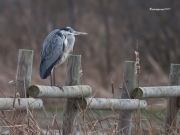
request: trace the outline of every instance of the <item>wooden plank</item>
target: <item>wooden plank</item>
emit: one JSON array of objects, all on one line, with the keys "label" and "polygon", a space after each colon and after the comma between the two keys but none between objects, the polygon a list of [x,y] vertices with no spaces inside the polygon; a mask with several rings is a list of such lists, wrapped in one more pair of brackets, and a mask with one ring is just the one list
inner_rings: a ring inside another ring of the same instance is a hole
[{"label": "wooden plank", "polygon": [[137,99],[118,99],[102,98],[89,98],[87,97],[82,100],[83,99],[78,99],[76,105],[77,107],[81,107],[81,109],[99,110],[134,110],[139,108],[141,109],[145,109],[147,106],[147,104],[145,100],[140,100],[140,101]]},{"label": "wooden plank", "polygon": [[14,109],[19,110],[26,110],[27,108],[30,109],[38,109],[42,108],[43,104],[42,100],[41,99],[27,98],[22,98],[18,99],[16,98],[15,100],[14,107],[13,109],[13,105],[14,99],[12,98],[0,98],[0,108],[1,112],[3,110],[10,110]]},{"label": "wooden plank", "polygon": [[33,59],[33,55],[34,51],[30,50],[19,49],[21,50],[19,50],[18,61],[17,67],[16,80],[16,92],[18,92],[19,93],[21,98],[25,98],[26,96],[26,89],[30,86],[31,80],[32,69]]},{"label": "wooden plank", "polygon": [[57,98],[74,98],[83,97],[81,96],[85,97],[89,96],[92,92],[91,88],[89,86],[85,85],[69,86],[55,87],[57,86],[48,86],[36,85],[32,85],[34,86],[30,86],[28,90],[28,94],[32,97],[41,97],[46,98],[44,97]]},{"label": "wooden plank", "polygon": [[[73,134],[73,125],[74,119],[77,113],[78,109],[75,104],[77,99],[78,98],[67,98],[65,102],[66,102],[65,105],[63,115],[63,135],[68,135]],[[68,60],[67,68],[66,81],[66,86],[79,85],[80,81],[80,77],[81,63],[81,56],[79,55],[71,55]]]},{"label": "wooden plank", "polygon": [[180,97],[180,85],[176,85],[178,86],[165,86],[149,87],[143,87],[135,88],[132,93],[133,94],[131,94],[133,98],[138,98],[137,95],[138,97],[138,89],[139,91],[139,98],[144,99],[145,98],[160,98],[175,97]]},{"label": "wooden plank", "polygon": [[[135,62],[131,61],[125,61],[124,66],[123,84],[122,91],[122,99],[125,99],[130,98],[131,93],[134,88],[136,87],[137,81],[137,75],[135,73]],[[131,134],[132,120],[132,110],[128,110],[124,111],[120,111],[119,118],[118,127],[118,131],[121,131],[116,134],[121,135],[123,134],[125,135],[129,135]]]},{"label": "wooden plank", "polygon": [[[172,98],[168,98],[167,105],[166,115],[165,124],[166,133],[165,133],[166,135],[173,134],[177,131],[177,117],[179,109],[178,103],[178,99],[180,98],[177,97],[170,97]],[[180,64],[171,64],[169,79],[169,84],[170,86],[175,85],[180,85]]]}]

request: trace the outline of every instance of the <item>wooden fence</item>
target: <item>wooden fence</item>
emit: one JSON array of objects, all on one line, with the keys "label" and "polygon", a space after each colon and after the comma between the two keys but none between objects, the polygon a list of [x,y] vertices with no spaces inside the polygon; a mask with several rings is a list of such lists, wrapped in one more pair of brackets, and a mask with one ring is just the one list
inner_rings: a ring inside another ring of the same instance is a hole
[{"label": "wooden fence", "polygon": [[138,92],[139,94],[138,98],[167,98],[168,100],[166,115],[165,125],[166,133],[170,134],[174,132],[170,129],[177,129],[177,116],[180,104],[180,99],[177,97],[180,97],[180,86],[178,86],[180,82],[180,64],[171,64],[171,69],[169,79],[169,86],[149,87],[141,87],[137,88],[137,76],[135,73],[135,62],[131,61],[125,61],[124,66],[124,73],[123,80],[122,95],[121,99],[99,98],[91,98],[90,96],[92,92],[91,87],[86,85],[80,85],[80,78],[81,56],[77,55],[71,55],[68,60],[66,78],[66,82],[65,86],[60,87],[52,86],[48,86],[36,85],[30,86],[32,69],[33,57],[33,51],[20,49],[18,59],[17,72],[16,76],[17,90],[14,95],[15,98],[0,98],[0,110],[9,110],[13,108],[17,109],[26,110],[27,108],[34,109],[38,109],[42,107],[43,103],[40,98],[46,97],[53,98],[66,98],[66,103],[64,108],[63,119],[63,135],[70,135],[73,131],[73,122],[77,113],[79,108],[84,109],[109,110],[121,110],[119,116],[118,129],[124,129],[116,134],[122,134],[129,135],[131,134],[132,120],[132,114],[133,110],[142,109],[146,109],[147,105],[146,101],[137,99]]}]

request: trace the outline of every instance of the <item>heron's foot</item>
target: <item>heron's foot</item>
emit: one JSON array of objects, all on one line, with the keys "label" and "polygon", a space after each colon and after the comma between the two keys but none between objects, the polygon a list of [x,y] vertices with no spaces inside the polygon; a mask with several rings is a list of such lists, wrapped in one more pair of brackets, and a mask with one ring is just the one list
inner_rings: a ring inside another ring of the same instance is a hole
[{"label": "heron's foot", "polygon": [[61,88],[65,85],[56,85],[56,87],[58,87],[64,92],[63,88]]}]

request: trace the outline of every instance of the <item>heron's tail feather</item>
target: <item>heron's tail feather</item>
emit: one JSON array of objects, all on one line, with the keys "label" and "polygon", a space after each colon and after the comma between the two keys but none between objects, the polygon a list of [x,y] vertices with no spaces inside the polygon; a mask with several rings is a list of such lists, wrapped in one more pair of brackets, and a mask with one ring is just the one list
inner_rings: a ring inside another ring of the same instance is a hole
[{"label": "heron's tail feather", "polygon": [[40,76],[42,79],[46,79],[51,73],[51,71],[53,67],[53,65],[48,68],[47,69],[45,63],[42,62],[40,65],[39,72]]}]

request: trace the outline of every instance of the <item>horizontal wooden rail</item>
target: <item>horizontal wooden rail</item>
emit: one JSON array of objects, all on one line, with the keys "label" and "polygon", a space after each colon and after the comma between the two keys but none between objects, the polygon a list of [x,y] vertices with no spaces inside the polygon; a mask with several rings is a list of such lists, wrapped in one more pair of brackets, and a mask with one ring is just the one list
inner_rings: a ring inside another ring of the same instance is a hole
[{"label": "horizontal wooden rail", "polygon": [[143,87],[135,88],[132,93],[133,94],[131,94],[133,98],[137,98],[138,92],[138,88],[139,90],[140,99],[141,98],[159,98],[174,97],[180,97],[180,85],[176,86],[166,86],[150,87]]},{"label": "horizontal wooden rail", "polygon": [[14,105],[14,109],[19,110],[26,110],[27,108],[30,109],[38,109],[42,108],[43,104],[42,100],[41,99],[27,98],[22,98],[18,99],[16,98],[14,103],[14,98],[0,98],[0,110],[12,110],[13,108],[13,103]]},{"label": "horizontal wooden rail", "polygon": [[43,97],[60,98],[68,98],[81,97],[85,97],[89,96],[92,92],[91,88],[89,86],[85,85],[68,86],[56,87],[58,86],[46,86],[36,85],[32,85],[34,86],[30,86],[27,92],[28,92],[29,95],[33,97]]},{"label": "horizontal wooden rail", "polygon": [[79,109],[80,106],[81,109],[85,109],[88,108],[86,109],[99,110],[133,110],[138,109],[139,106],[141,110],[142,109],[145,109],[147,106],[147,104],[145,100],[131,99],[114,99],[98,98],[84,98],[82,99],[78,99],[76,103],[76,105]]}]

